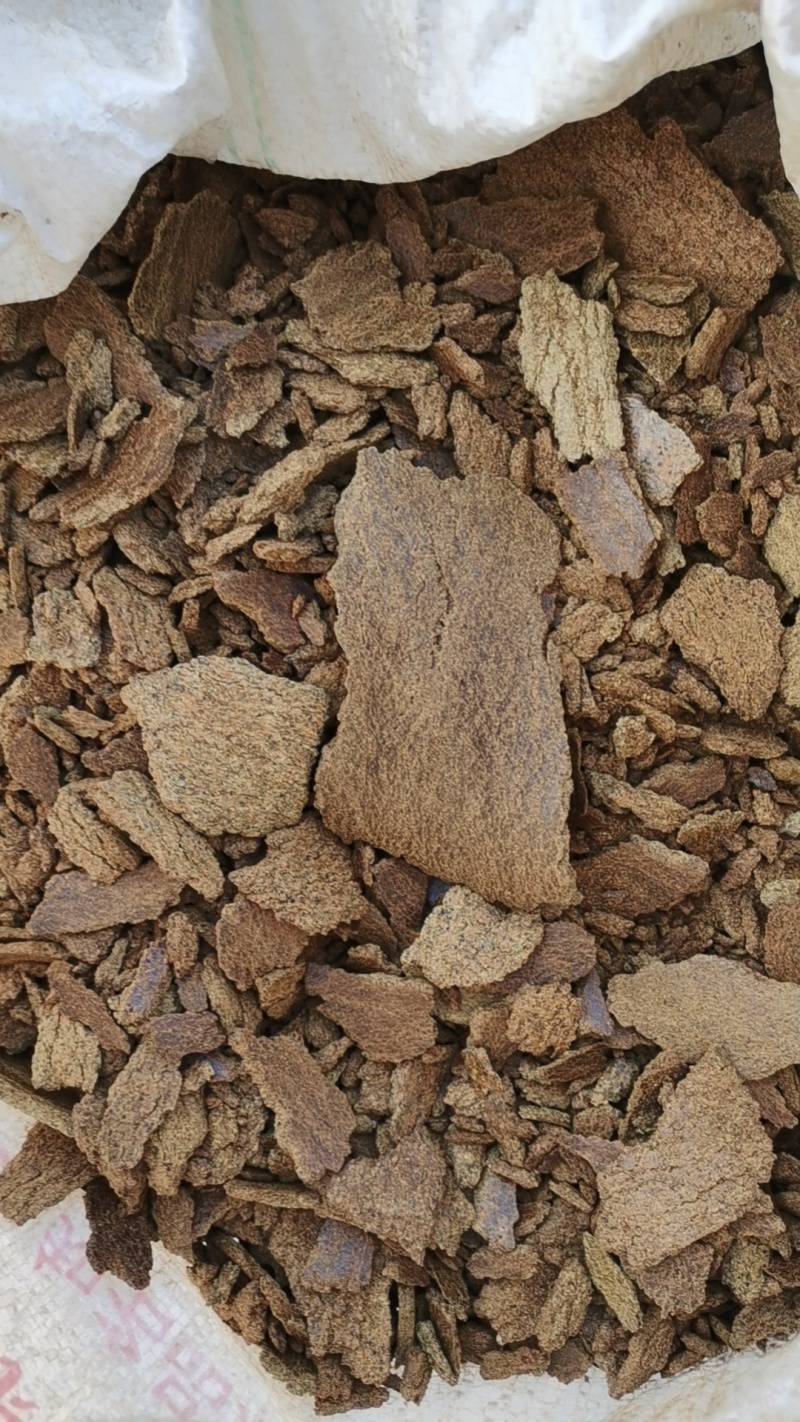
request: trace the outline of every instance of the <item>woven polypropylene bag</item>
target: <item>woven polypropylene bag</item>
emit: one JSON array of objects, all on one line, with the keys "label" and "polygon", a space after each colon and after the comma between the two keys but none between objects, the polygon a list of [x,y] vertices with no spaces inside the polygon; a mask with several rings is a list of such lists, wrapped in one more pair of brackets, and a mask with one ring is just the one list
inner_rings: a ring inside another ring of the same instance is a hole
[{"label": "woven polypropylene bag", "polygon": [[141,175],[169,151],[260,166],[299,176],[355,178],[377,182],[410,179],[509,153],[567,122],[598,114],[618,104],[658,74],[733,54],[762,38],[772,78],[786,170],[792,180],[800,178],[800,6],[793,0],[731,5],[723,0],[56,0],[0,0],[0,303],[43,297],[63,288],[122,210]]},{"label": "woven polypropylene bag", "polygon": [[[251,1422],[312,1422],[313,1400],[290,1396],[259,1365],[258,1350],[234,1335],[204,1303],[186,1277],[183,1263],[156,1246],[154,1274],[149,1288],[138,1293],[110,1275],[95,1276],[83,1252],[88,1229],[78,1192],[21,1228],[0,1218],[0,1419],[4,1422]],[[800,1417],[800,1341],[799,1337],[762,1355],[756,1351],[735,1355],[669,1381],[649,1384],[630,1400],[610,1401],[600,1372],[566,1387],[549,1377],[520,1377],[492,1383],[483,1381],[471,1367],[452,1389],[435,1377],[420,1408],[404,1404],[396,1394],[379,1412],[358,1412],[358,1419],[380,1418],[380,1422],[566,1422],[797,1422]],[[30,1122],[0,1103],[0,1165],[18,1149]]]}]

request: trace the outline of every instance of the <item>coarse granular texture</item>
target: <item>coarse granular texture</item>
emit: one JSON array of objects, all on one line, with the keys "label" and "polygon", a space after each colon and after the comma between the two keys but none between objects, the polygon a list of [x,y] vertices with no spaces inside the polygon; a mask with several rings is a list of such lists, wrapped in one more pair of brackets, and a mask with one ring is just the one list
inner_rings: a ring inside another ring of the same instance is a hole
[{"label": "coarse granular texture", "polygon": [[755,53],[657,81],[627,105],[495,162],[397,187],[309,181],[172,157],[154,167],[66,293],[4,312],[0,331],[0,1093],[37,1123],[0,1177],[0,1211],[19,1224],[84,1188],[91,1264],[143,1288],[155,1238],[183,1259],[207,1302],[292,1392],[313,1394],[318,1415],[422,1398],[432,1374],[451,1384],[466,1363],[493,1379],[547,1372],[567,1383],[599,1365],[614,1396],[800,1325],[800,564],[800,296],[800,204],[785,182],[763,60]]}]

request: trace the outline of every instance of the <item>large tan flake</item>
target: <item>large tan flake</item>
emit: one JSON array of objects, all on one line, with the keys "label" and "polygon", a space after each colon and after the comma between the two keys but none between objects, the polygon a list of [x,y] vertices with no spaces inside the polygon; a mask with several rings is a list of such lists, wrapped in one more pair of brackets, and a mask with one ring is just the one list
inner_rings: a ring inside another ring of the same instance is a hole
[{"label": "large tan flake", "polygon": [[356,476],[342,498],[336,518],[340,555],[332,575],[338,606],[337,636],[348,660],[347,692],[335,741],[322,754],[315,799],[328,826],[345,841],[364,840],[447,880],[467,885],[487,899],[530,911],[543,903],[565,905],[575,898],[565,825],[570,791],[570,765],[557,679],[543,652],[546,624],[540,596],[557,568],[558,540],[555,529],[534,504],[503,479],[477,477],[441,482],[428,470],[412,468],[399,454],[361,454]]}]

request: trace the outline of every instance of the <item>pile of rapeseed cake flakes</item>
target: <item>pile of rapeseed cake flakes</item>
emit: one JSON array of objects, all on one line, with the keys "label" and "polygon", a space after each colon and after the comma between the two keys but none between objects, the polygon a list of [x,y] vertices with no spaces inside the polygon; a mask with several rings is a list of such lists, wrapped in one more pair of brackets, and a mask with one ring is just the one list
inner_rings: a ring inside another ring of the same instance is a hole
[{"label": "pile of rapeseed cake flakes", "polygon": [[37,1120],[0,1180],[0,1211],[20,1223],[82,1186],[91,1230],[90,1263],[143,1288],[155,1239],[186,1260],[205,1299],[292,1391],[314,1393],[320,1415],[423,1394],[433,1370],[450,1383],[469,1362],[487,1379],[547,1371],[566,1382],[598,1364],[617,1397],[646,1380],[796,1329],[800,1320],[800,590],[800,202],[785,181],[764,68],[757,53],[665,78],[616,112],[565,129],[499,162],[396,187],[302,180],[170,157],[150,172],[72,286],[56,299],[0,310],[0,875],[0,1094]]}]

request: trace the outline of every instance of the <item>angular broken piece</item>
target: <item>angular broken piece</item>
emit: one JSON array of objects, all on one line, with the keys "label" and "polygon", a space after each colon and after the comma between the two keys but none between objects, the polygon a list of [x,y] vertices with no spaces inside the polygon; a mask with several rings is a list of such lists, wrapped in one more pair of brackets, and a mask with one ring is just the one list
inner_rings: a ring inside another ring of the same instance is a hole
[{"label": "angular broken piece", "polygon": [[746,720],[754,720],[765,714],[778,688],[783,666],[780,648],[782,629],[779,610],[772,589],[761,578],[743,579],[709,564],[697,564],[689,569],[678,588],[659,611],[660,621],[686,658],[695,663],[712,677],[735,712]]},{"label": "angular broken piece", "polygon": [[339,1172],[350,1150],[350,1135],[357,1125],[346,1096],[328,1079],[302,1042],[295,1037],[254,1038],[241,1030],[231,1035],[231,1047],[240,1056],[249,1075],[266,1105],[275,1112],[275,1133],[279,1146],[291,1156],[300,1179],[307,1185],[318,1185],[327,1172]]},{"label": "angular broken piece", "polygon": [[633,836],[629,840],[603,850],[580,864],[577,872],[578,886],[588,907],[633,917],[672,907],[687,896],[699,893],[708,886],[709,878],[708,866],[701,858],[673,849],[659,841]]},{"label": "angular broken piece", "polygon": [[233,872],[230,877],[242,894],[262,909],[270,911],[283,924],[290,924],[308,934],[327,934],[357,922],[370,908],[355,879],[348,850],[321,823],[315,814],[306,814],[297,826],[267,835],[267,857],[257,863]]},{"label": "angular broken piece", "polygon": [[540,595],[555,575],[560,552],[557,531],[536,505],[504,479],[475,477],[441,481],[425,468],[413,468],[399,452],[361,454],[356,475],[341,498],[336,517],[340,556],[331,575],[338,599],[337,637],[348,660],[347,691],[335,740],[324,750],[316,780],[316,802],[327,825],[345,841],[364,840],[450,882],[467,885],[487,899],[530,911],[542,904],[562,906],[575,900],[566,825],[571,773],[557,677],[544,654],[545,621]]},{"label": "angular broken piece", "polygon": [[436,1035],[433,1015],[433,991],[426,983],[405,981],[387,973],[355,974],[313,963],[306,969],[306,985],[309,992],[322,998],[321,1012],[334,1020],[361,1049],[369,1060],[396,1062],[419,1056],[434,1044]]},{"label": "angular broken piece", "polygon": [[544,928],[538,916],[519,913],[506,913],[483,900],[470,890],[457,886],[449,890],[442,901],[428,916],[415,942],[404,952],[402,960],[404,968],[421,974],[437,987],[475,987],[498,983],[523,965],[542,941]]},{"label": "angular broken piece", "polygon": [[519,351],[525,385],[551,415],[560,452],[568,462],[578,462],[585,454],[595,459],[622,449],[624,441],[622,417],[616,382],[619,351],[608,307],[596,301],[583,299],[551,271],[542,277],[528,277],[522,284]]},{"label": "angular broken piece", "polygon": [[350,1162],[329,1183],[324,1196],[324,1208],[331,1217],[353,1225],[399,1247],[416,1262],[421,1264],[434,1231],[437,1209],[442,1199],[446,1182],[446,1167],[441,1149],[424,1126],[420,1127],[377,1160],[357,1159]]},{"label": "angular broken piece", "polygon": [[596,1228],[597,1241],[636,1271],[656,1265],[746,1213],[764,1200],[759,1186],[770,1178],[773,1158],[772,1145],[759,1120],[759,1108],[730,1063],[714,1050],[708,1052],[677,1086],[652,1137],[644,1144],[624,1149],[616,1161],[596,1172],[600,1205]]},{"label": "angular broken piece", "polygon": [[657,543],[643,501],[628,470],[624,456],[611,454],[576,470],[565,469],[557,480],[555,491],[561,507],[576,527],[580,540],[596,566],[610,577],[640,578]]},{"label": "angular broken piece", "polygon": [[399,274],[387,249],[373,241],[341,246],[323,254],[313,264],[304,278],[293,285],[294,294],[302,301],[313,330],[333,348],[346,352],[389,350],[394,351],[418,351],[428,348],[439,328],[441,318],[432,304],[432,291],[412,282],[401,292],[398,281]]},{"label": "angular broken piece", "polygon": [[669,963],[653,962],[635,974],[612,977],[607,988],[608,1006],[623,1026],[631,1026],[686,1062],[696,1062],[710,1047],[722,1048],[743,1078],[755,1081],[800,1061],[800,985],[761,977],[741,963],[708,955],[697,955],[681,962]]},{"label": "angular broken piece", "polygon": [[258,836],[298,822],[306,801],[311,768],[326,717],[327,695],[319,688],[270,675],[240,659],[198,657],[187,663],[132,680],[120,693],[124,702],[138,717],[152,775],[164,805],[205,834],[229,833]]},{"label": "angular broken piece", "polygon": [[138,923],[158,918],[165,908],[177,903],[180,893],[180,885],[167,878],[153,861],[147,861],[137,869],[124,873],[110,885],[97,885],[84,872],[72,871],[55,875],[48,880],[43,898],[27,924],[31,936],[42,935],[85,934],[127,923]]},{"label": "angular broken piece", "polygon": [[146,776],[135,770],[117,771],[109,780],[95,780],[88,793],[103,817],[152,857],[167,876],[177,883],[188,883],[207,899],[213,901],[222,893],[224,879],[215,855],[206,841],[187,823],[162,805],[152,783]]}]

